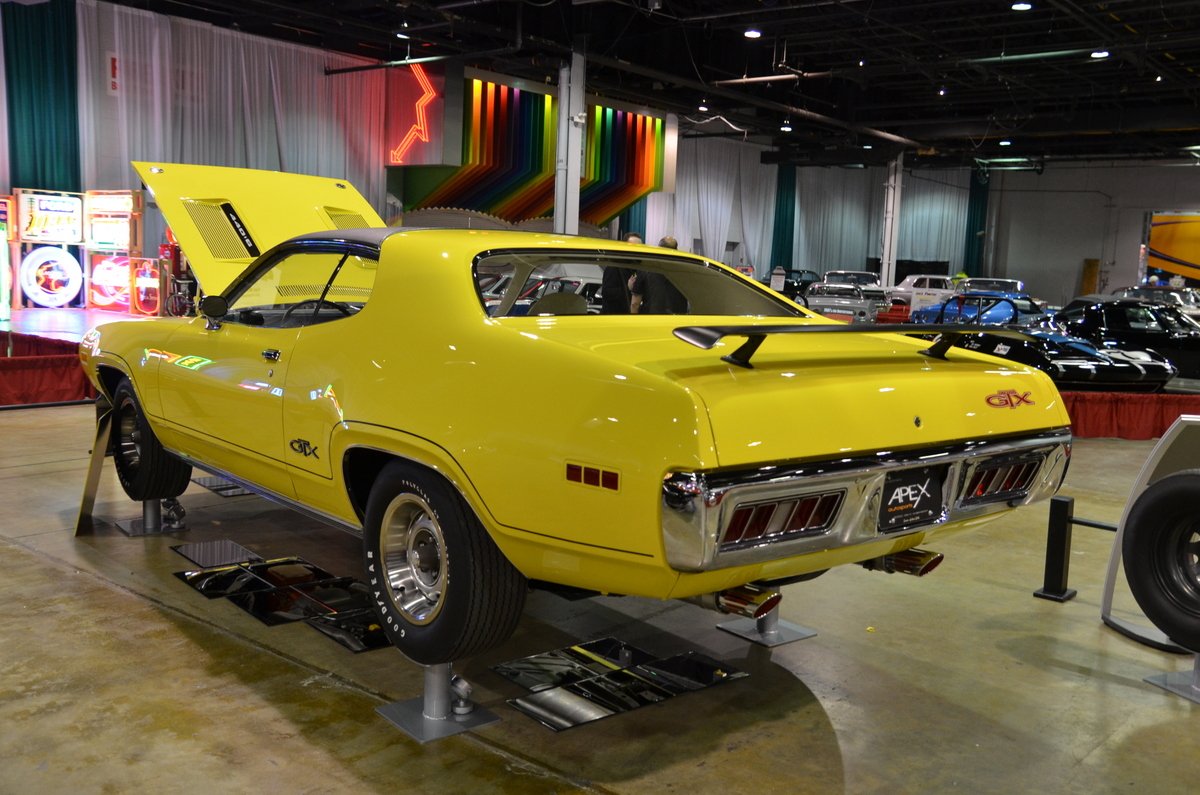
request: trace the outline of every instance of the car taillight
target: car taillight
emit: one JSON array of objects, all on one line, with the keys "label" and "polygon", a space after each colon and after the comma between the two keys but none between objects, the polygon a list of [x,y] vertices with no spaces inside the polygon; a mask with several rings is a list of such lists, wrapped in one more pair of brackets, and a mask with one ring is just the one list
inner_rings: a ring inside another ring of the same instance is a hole
[{"label": "car taillight", "polygon": [[759,539],[776,540],[798,535],[822,532],[832,524],[843,501],[844,492],[839,490],[796,498],[790,498],[739,506],[734,512],[721,537],[721,544],[726,545],[754,541]]},{"label": "car taillight", "polygon": [[1042,463],[1039,459],[1016,462],[985,464],[976,468],[964,493],[964,504],[976,503],[1004,499],[1027,492]]}]

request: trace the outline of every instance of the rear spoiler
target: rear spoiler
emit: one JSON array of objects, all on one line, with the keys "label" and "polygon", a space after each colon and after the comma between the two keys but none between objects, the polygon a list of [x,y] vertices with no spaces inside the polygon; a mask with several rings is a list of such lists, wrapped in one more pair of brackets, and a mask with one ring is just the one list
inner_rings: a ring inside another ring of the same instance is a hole
[{"label": "rear spoiler", "polygon": [[949,324],[865,324],[841,325],[814,323],[801,325],[684,326],[673,329],[674,335],[685,342],[706,350],[711,349],[725,336],[745,336],[748,340],[733,352],[722,357],[722,361],[752,370],[751,358],[768,335],[804,333],[856,333],[938,334],[930,347],[920,352],[924,355],[945,360],[947,351],[964,335],[987,334],[1017,338],[1029,337],[1020,327]]}]

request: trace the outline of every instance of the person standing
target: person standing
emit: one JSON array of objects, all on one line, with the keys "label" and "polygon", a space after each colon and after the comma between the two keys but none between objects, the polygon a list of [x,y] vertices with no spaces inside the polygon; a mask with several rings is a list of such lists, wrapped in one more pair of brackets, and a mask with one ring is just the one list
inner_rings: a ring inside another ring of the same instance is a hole
[{"label": "person standing", "polygon": [[[659,272],[638,272],[630,284],[631,300],[631,313],[656,314],[686,314],[688,310],[688,301],[664,274]],[[668,235],[659,240],[659,246],[677,250],[678,244],[675,238]]]},{"label": "person standing", "polygon": [[[601,287],[601,314],[629,314],[631,305],[630,288],[630,282],[636,272],[631,269],[615,266],[605,266],[603,269]],[[632,232],[626,234],[624,239],[626,243],[643,244],[643,239],[639,234]]]}]

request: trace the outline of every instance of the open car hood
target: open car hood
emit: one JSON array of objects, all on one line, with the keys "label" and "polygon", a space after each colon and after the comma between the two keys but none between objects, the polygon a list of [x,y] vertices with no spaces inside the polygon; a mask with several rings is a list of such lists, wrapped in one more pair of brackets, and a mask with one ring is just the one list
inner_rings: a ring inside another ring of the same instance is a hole
[{"label": "open car hood", "polygon": [[380,217],[356,189],[345,180],[281,172],[183,164],[136,162],[132,165],[154,197],[187,258],[204,293],[219,294],[255,257],[291,237],[317,231],[386,226]]}]

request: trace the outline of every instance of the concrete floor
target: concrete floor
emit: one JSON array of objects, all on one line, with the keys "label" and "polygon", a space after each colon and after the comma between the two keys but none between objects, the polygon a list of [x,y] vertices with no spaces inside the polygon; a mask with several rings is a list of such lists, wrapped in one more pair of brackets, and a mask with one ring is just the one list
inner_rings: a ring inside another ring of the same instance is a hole
[{"label": "concrete floor", "polygon": [[[767,652],[714,629],[721,617],[690,605],[608,597],[573,602],[534,592],[517,634],[503,647],[458,667],[501,722],[448,740],[420,746],[378,716],[375,707],[421,694],[422,671],[390,649],[354,655],[303,625],[267,627],[223,600],[206,601],[171,575],[189,566],[170,545],[229,537],[267,557],[298,553],[338,574],[357,575],[357,541],[252,497],[224,499],[194,485],[184,496],[190,530],[175,537],[128,538],[109,526],[78,540],[72,534],[93,428],[92,410],[81,406],[0,412],[0,667],[0,792],[348,792],[877,793],[918,792],[1191,793],[1200,779],[1200,708],[1141,681],[1145,675],[1190,668],[1192,660],[1143,647],[1102,627],[1097,612],[1111,533],[1075,527],[1070,580],[1080,596],[1064,605],[1032,598],[1042,578],[1046,506],[1025,509],[977,531],[928,544],[948,557],[936,572],[921,580],[848,567],[785,589],[783,618],[818,629],[818,637]],[[489,670],[495,663],[611,634],[661,655],[694,648],[749,672],[751,677],[555,734],[505,704],[523,691]],[[1076,515],[1115,523],[1151,442],[1078,441],[1065,493],[1076,497]],[[110,464],[105,471],[95,515],[111,520],[139,515],[120,490]],[[1117,600],[1121,617],[1139,617],[1122,583]]]}]

